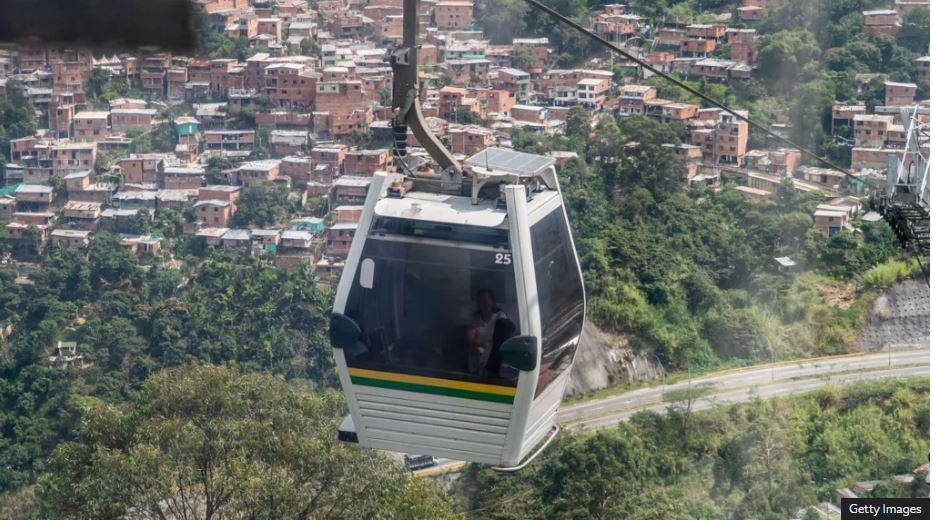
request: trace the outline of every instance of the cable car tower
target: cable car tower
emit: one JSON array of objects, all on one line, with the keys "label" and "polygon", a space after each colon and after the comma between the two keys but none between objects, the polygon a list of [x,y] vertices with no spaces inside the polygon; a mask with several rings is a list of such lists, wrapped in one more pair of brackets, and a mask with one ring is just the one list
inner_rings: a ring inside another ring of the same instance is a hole
[{"label": "cable car tower", "polygon": [[920,107],[916,106],[911,109],[907,107],[900,108],[900,117],[904,128],[908,129],[906,146],[901,154],[891,154],[888,159],[887,175],[884,187],[874,192],[871,198],[871,206],[880,212],[892,226],[901,243],[908,249],[919,255],[929,254],[930,240],[929,209],[930,193],[930,165],[922,153],[922,147],[928,147],[929,139],[929,127],[917,118]]},{"label": "cable car tower", "polygon": [[[335,361],[350,412],[340,430],[340,438],[366,447],[490,464],[501,470],[517,470],[536,457],[556,434],[555,415],[568,381],[585,316],[585,298],[581,272],[552,158],[497,148],[486,149],[460,162],[427,127],[419,105],[417,0],[403,0],[403,45],[389,56],[393,72],[394,152],[399,172],[374,174],[336,293],[330,328]],[[409,127],[426,154],[408,150],[407,134]]]}]

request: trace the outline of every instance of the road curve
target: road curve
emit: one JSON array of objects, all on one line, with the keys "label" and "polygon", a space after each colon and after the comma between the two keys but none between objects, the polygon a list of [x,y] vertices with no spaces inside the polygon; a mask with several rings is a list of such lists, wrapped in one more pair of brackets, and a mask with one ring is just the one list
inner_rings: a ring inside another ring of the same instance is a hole
[{"label": "road curve", "polygon": [[[916,350],[844,355],[775,363],[717,372],[673,384],[648,387],[613,396],[577,403],[563,407],[557,412],[557,422],[569,429],[580,431],[590,431],[614,426],[641,411],[662,412],[671,404],[663,399],[666,393],[695,386],[703,386],[709,389],[704,396],[693,403],[692,410],[701,410],[723,405],[749,401],[757,397],[764,399],[813,391],[828,383],[843,385],[860,381],[901,377],[930,375],[930,350]],[[414,475],[433,476],[455,471],[463,467],[464,462],[442,459],[437,466],[419,471]]]}]

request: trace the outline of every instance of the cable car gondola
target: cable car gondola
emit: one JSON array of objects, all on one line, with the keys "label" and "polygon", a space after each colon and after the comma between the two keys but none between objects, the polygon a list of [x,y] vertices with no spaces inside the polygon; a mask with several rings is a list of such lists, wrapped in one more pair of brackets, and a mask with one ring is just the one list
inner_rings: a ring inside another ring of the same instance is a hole
[{"label": "cable car gondola", "polygon": [[[330,333],[341,383],[347,398],[358,443],[368,447],[511,467],[515,466],[554,429],[554,418],[570,373],[586,311],[581,273],[551,158],[501,149],[487,149],[465,161],[470,175],[458,193],[417,189],[420,180],[397,174],[379,173],[374,176],[336,294]],[[399,190],[407,182],[411,190]]]},{"label": "cable car gondola", "polygon": [[[532,459],[556,433],[554,418],[570,374],[585,315],[583,282],[552,158],[497,148],[483,150],[461,164],[428,129],[420,110],[417,70],[417,0],[403,0],[403,45],[392,53],[395,156],[400,172],[374,174],[335,296],[330,333],[340,380],[351,412],[338,436],[366,447],[496,465],[503,469],[517,469],[530,453]],[[430,157],[409,154],[406,141],[409,127]]]}]

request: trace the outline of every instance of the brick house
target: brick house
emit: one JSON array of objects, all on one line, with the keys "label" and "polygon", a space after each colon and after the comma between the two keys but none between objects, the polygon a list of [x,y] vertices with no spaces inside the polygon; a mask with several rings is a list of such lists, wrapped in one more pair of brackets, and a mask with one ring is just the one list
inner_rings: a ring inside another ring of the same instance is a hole
[{"label": "brick house", "polygon": [[697,116],[699,110],[699,106],[686,103],[668,103],[663,105],[662,104],[660,118],[665,123],[670,123],[676,121],[681,122],[685,122],[694,118]]},{"label": "brick house", "polygon": [[600,107],[604,104],[610,84],[609,78],[584,78],[577,83],[576,90],[576,96],[578,104],[588,108],[596,108]]},{"label": "brick house", "polygon": [[67,174],[63,179],[66,191],[69,195],[75,192],[83,191],[88,189],[90,185],[92,170],[84,170],[82,171],[78,171]]},{"label": "brick house", "polygon": [[51,245],[53,248],[58,247],[85,248],[89,245],[91,232],[86,230],[54,229],[50,235]]},{"label": "brick house", "polygon": [[893,124],[894,118],[890,115],[864,114],[858,114],[854,116],[854,134],[856,147],[875,147],[882,146],[886,139],[887,133]]},{"label": "brick house", "polygon": [[326,249],[327,255],[334,258],[345,259],[347,255],[358,225],[355,223],[336,223],[326,230]]},{"label": "brick house", "polygon": [[307,231],[293,230],[286,230],[281,233],[280,241],[276,256],[275,263],[276,267],[285,268],[293,266],[301,262],[305,262],[311,265],[314,263],[313,247],[314,245],[313,234]]},{"label": "brick house", "polygon": [[93,231],[97,228],[100,218],[102,210],[102,203],[86,201],[68,201],[63,205],[61,223],[70,228],[76,229],[89,230]]},{"label": "brick house", "polygon": [[298,156],[287,156],[282,159],[280,167],[280,175],[291,179],[292,186],[305,188],[311,180],[311,176],[313,167],[313,162],[311,158]]},{"label": "brick house", "polygon": [[733,164],[739,166],[743,164],[743,159],[746,151],[748,136],[748,125],[746,121],[739,120],[731,114],[723,112],[720,116],[715,132],[715,160],[716,164]]},{"label": "brick house", "polygon": [[308,113],[302,113],[287,111],[273,111],[269,112],[258,112],[255,114],[256,124],[258,128],[293,129],[297,130],[302,129],[307,129],[311,123],[311,115]]},{"label": "brick house", "polygon": [[54,131],[54,137],[63,138],[69,138],[72,134],[71,130],[76,109],[74,104],[60,101],[54,94],[48,103],[48,125],[49,129]]},{"label": "brick house", "polygon": [[238,179],[240,184],[244,186],[251,186],[261,183],[274,181],[279,176],[281,160],[270,159],[272,160],[262,160],[245,162],[238,168]]},{"label": "brick house", "polygon": [[437,67],[452,79],[453,83],[460,84],[487,84],[491,62],[487,59],[457,59],[453,60],[446,60]]},{"label": "brick house", "polygon": [[925,56],[916,59],[917,79],[917,83],[924,85],[929,85],[930,79],[930,56]]},{"label": "brick house", "polygon": [[713,40],[720,40],[725,37],[727,29],[725,25],[721,24],[691,24],[686,26],[686,34],[688,38],[706,39]]},{"label": "brick house", "polygon": [[109,136],[109,113],[101,111],[83,111],[75,114],[73,121],[74,130],[73,135],[73,139],[80,142],[93,141],[99,141]]},{"label": "brick house", "polygon": [[711,39],[691,38],[684,41],[681,46],[681,55],[685,57],[706,57],[716,49],[716,40]]},{"label": "brick house", "polygon": [[186,68],[182,67],[174,67],[167,70],[166,79],[167,83],[166,90],[166,94],[169,100],[183,100],[185,97],[185,87],[188,81],[188,72]]},{"label": "brick house", "polygon": [[311,141],[307,130],[272,130],[269,139],[270,148],[272,153],[279,156],[297,154],[306,152],[310,145]]},{"label": "brick house", "polygon": [[877,10],[863,11],[863,32],[869,36],[890,35],[894,36],[898,33],[900,28],[899,17],[896,11],[887,9],[888,10]]},{"label": "brick house", "polygon": [[241,192],[241,187],[230,185],[208,185],[198,188],[197,197],[200,200],[221,200],[233,203],[238,199]]},{"label": "brick house", "polygon": [[274,105],[280,108],[292,110],[305,110],[311,108],[314,104],[319,78],[319,74],[310,69],[306,65],[299,63],[279,63],[268,65],[264,70],[265,81],[263,87]]},{"label": "brick house", "polygon": [[54,189],[50,186],[38,184],[20,184],[13,193],[18,207],[22,209],[27,209],[36,211],[48,209],[54,198]]},{"label": "brick house", "polygon": [[828,205],[819,205],[813,214],[815,227],[823,232],[826,236],[830,237],[839,232],[848,224],[848,213],[845,209],[839,208],[834,208]]},{"label": "brick house", "polygon": [[134,184],[149,183],[156,183],[159,179],[159,170],[162,164],[172,156],[169,154],[151,153],[149,154],[132,154],[128,157],[119,159],[117,163],[119,165],[124,183]]},{"label": "brick house", "polygon": [[729,28],[726,33],[727,42],[730,47],[730,59],[747,63],[752,63],[756,61],[758,52],[755,45],[756,33],[756,29],[741,29]]},{"label": "brick house", "polygon": [[210,130],[204,132],[204,138],[205,148],[210,151],[244,151],[253,149],[255,141],[255,130]]},{"label": "brick house", "polygon": [[918,87],[915,83],[905,83],[888,81],[884,83],[885,93],[885,105],[890,106],[904,106],[913,105]]},{"label": "brick house", "polygon": [[335,205],[355,205],[364,203],[370,183],[370,177],[342,176],[333,181],[332,196]]},{"label": "brick house", "polygon": [[622,115],[635,114],[643,114],[645,111],[645,102],[656,98],[656,88],[652,86],[642,85],[625,85],[620,87],[619,106],[619,111]]},{"label": "brick house", "polygon": [[354,176],[370,176],[376,172],[392,170],[393,164],[393,158],[389,149],[378,149],[376,150],[355,150],[347,152],[344,160],[343,167],[344,174]]},{"label": "brick house", "polygon": [[434,7],[434,18],[437,27],[442,30],[465,30],[473,23],[473,0],[440,0]]},{"label": "brick house", "polygon": [[492,131],[483,127],[472,125],[467,126],[451,126],[450,130],[451,148],[452,152],[471,156],[493,145],[495,141]]},{"label": "brick house", "polygon": [[132,131],[143,132],[153,129],[153,121],[157,113],[155,109],[132,109],[120,108],[112,110],[110,114],[111,126],[112,131],[118,133],[124,133]]},{"label": "brick house", "polygon": [[495,87],[509,92],[520,102],[525,102],[529,99],[530,85],[530,74],[524,71],[513,68],[500,68],[497,73],[497,79],[495,83]]},{"label": "brick house", "polygon": [[196,189],[201,187],[204,183],[206,179],[206,172],[204,168],[198,167],[190,167],[166,166],[161,172],[161,176],[162,180],[161,185],[166,189]]},{"label": "brick house", "polygon": [[469,112],[474,112],[482,116],[482,107],[477,98],[469,96],[469,91],[465,88],[449,86],[445,86],[439,90],[438,111],[439,117],[450,120],[455,120],[458,114],[463,114]]},{"label": "brick house", "polygon": [[235,210],[234,206],[230,201],[213,199],[207,199],[196,202],[193,207],[195,219],[211,227],[226,227],[229,223]]}]

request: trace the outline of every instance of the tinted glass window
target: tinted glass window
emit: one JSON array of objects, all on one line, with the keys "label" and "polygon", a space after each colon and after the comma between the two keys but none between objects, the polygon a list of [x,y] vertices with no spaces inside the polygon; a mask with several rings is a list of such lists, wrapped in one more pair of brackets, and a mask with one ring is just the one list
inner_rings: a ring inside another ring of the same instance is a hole
[{"label": "tinted glass window", "polygon": [[510,252],[506,247],[459,240],[463,237],[449,230],[446,239],[427,238],[412,233],[417,227],[409,227],[406,232],[401,224],[381,222],[369,236],[362,255],[363,262],[373,261],[374,269],[361,281],[358,271],[344,313],[358,322],[363,332],[359,345],[344,350],[349,367],[508,385],[516,384],[517,371],[501,363],[496,351],[504,340],[519,333],[514,270]]},{"label": "tinted glass window", "polygon": [[570,239],[569,232],[562,209],[558,208],[532,226],[531,232],[542,332],[542,359],[537,394],[543,391],[551,381],[568,368],[573,359],[582,327],[584,307],[583,289]]}]

